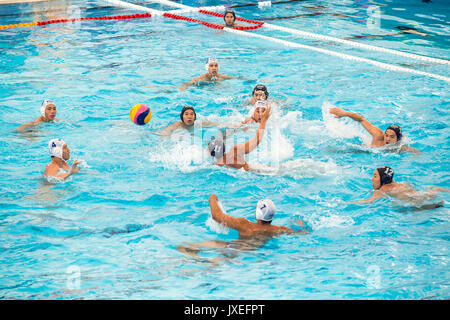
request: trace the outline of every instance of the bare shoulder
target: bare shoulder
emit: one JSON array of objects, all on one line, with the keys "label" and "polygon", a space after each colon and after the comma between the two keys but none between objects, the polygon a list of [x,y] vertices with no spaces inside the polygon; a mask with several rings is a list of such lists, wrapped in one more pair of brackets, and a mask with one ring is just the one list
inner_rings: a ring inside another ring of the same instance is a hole
[{"label": "bare shoulder", "polygon": [[277,233],[294,233],[294,232],[291,228],[283,226],[279,226],[279,225],[277,226],[272,226],[274,227],[273,231],[275,231]]},{"label": "bare shoulder", "polygon": [[231,79],[235,78],[234,76],[230,76],[222,74],[218,74],[218,77],[223,80],[226,79]]},{"label": "bare shoulder", "polygon": [[194,78],[195,83],[196,82],[201,81],[208,81],[209,79],[208,74],[206,73],[199,76],[200,77]]},{"label": "bare shoulder", "polygon": [[59,170],[59,167],[52,162],[50,162],[46,167],[43,174],[46,176],[52,176],[56,175]]}]

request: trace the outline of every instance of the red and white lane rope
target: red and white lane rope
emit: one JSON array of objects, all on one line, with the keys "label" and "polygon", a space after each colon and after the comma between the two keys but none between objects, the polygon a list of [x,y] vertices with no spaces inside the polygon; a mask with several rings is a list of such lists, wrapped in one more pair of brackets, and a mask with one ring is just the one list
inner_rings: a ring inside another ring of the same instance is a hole
[{"label": "red and white lane rope", "polygon": [[[147,12],[146,14],[125,15],[119,16],[93,17],[53,20],[38,22],[0,26],[0,29],[19,27],[40,26],[55,23],[64,23],[77,21],[96,20],[128,19],[132,19],[156,16],[163,16],[174,19],[198,23],[214,29],[220,29],[240,35],[261,38],[273,42],[279,43],[285,46],[310,50],[338,57],[345,59],[367,63],[387,70],[405,72],[434,78],[448,82],[450,82],[449,77],[384,63],[378,61],[337,52],[308,45],[304,45],[254,33],[243,32],[243,30],[257,29],[263,26],[278,30],[284,31],[317,39],[331,41],[331,39],[338,40],[347,43],[362,45],[355,42],[330,37],[272,25],[262,22],[255,21],[237,17],[236,20],[254,24],[251,26],[229,28],[222,25],[203,21],[178,15],[172,12],[166,12],[152,9],[120,0],[106,0],[109,2],[122,7]],[[181,10],[188,10],[192,12],[198,12],[223,18],[223,14],[206,10],[203,8],[194,8],[166,0],[150,0],[150,1],[172,6],[175,6]],[[373,46],[370,46],[378,49],[377,50],[396,54],[400,53],[406,57],[434,62],[450,64],[450,61],[446,60],[421,56]],[[226,9],[223,7],[214,7],[219,10]],[[367,47],[368,45],[363,45],[363,47]]]}]

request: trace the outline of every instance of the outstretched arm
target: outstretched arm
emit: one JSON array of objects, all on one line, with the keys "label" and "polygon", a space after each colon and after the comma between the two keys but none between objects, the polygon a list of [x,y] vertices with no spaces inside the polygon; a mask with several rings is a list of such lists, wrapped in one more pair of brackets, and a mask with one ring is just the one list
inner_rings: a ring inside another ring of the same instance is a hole
[{"label": "outstretched arm", "polygon": [[383,140],[384,142],[384,134],[382,130],[375,126],[367,120],[362,116],[356,113],[349,112],[339,108],[331,108],[329,111],[330,113],[335,115],[335,118],[348,117],[355,121],[359,122],[366,130],[372,136],[374,140]]},{"label": "outstretched arm", "polygon": [[223,74],[219,74],[219,77],[221,80],[234,79],[238,77],[225,75]]},{"label": "outstretched arm", "polygon": [[417,154],[422,153],[419,150],[413,147],[408,146],[404,145],[401,148],[401,152],[409,152]]},{"label": "outstretched arm", "polygon": [[79,172],[81,168],[79,166],[78,168],[79,162],[78,160],[75,160],[70,168],[68,172],[57,174],[59,168],[53,167],[49,169],[46,173],[46,176],[49,177],[56,177],[61,179],[65,179],[69,177],[71,175]]},{"label": "outstretched arm", "polygon": [[345,203],[352,204],[370,203],[372,202],[383,196],[384,194],[383,192],[379,190],[375,190],[373,194],[370,198],[353,202],[347,202]]},{"label": "outstretched arm", "polygon": [[[294,234],[296,234],[300,235],[310,233],[305,229],[303,230],[298,231],[294,231],[292,230],[293,235]],[[305,228],[305,223],[300,219],[298,219],[297,223],[299,227]]]},{"label": "outstretched arm", "polygon": [[15,129],[16,133],[17,132],[23,131],[41,122],[40,119],[40,118],[36,119],[36,120],[23,124]]},{"label": "outstretched arm", "polygon": [[265,111],[262,115],[261,117],[261,121],[258,129],[256,132],[254,137],[248,141],[244,143],[236,145],[233,147],[235,156],[236,155],[241,154],[247,154],[254,150],[259,144],[263,138],[265,129],[266,123],[271,114],[271,110],[270,106],[268,106]]},{"label": "outstretched arm", "polygon": [[198,82],[203,80],[205,76],[206,75],[201,75],[201,76],[194,78],[188,82],[185,83],[180,86],[179,89],[180,91],[184,91],[185,90],[190,86]]},{"label": "outstretched arm", "polygon": [[181,121],[179,121],[175,123],[170,125],[166,128],[160,131],[161,135],[167,136],[171,134],[172,131],[178,129],[180,126],[181,128]]},{"label": "outstretched arm", "polygon": [[246,225],[250,223],[247,219],[241,218],[236,218],[225,214],[221,209],[218,203],[218,199],[216,195],[215,194],[211,194],[210,198],[209,196],[209,201],[212,218],[219,223],[223,224],[228,227],[234,229],[239,230],[244,229]]}]

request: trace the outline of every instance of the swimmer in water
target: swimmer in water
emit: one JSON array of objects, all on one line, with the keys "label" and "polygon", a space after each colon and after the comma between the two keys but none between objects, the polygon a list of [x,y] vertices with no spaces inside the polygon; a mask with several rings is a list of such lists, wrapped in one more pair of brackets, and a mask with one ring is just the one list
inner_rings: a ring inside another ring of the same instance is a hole
[{"label": "swimmer in water", "polygon": [[[367,120],[362,116],[356,113],[349,112],[342,109],[336,108],[332,108],[328,111],[336,117],[334,118],[348,117],[355,121],[359,122],[364,128],[372,137],[372,141],[369,147],[380,147],[388,145],[393,145],[397,143],[401,142],[403,136],[402,133],[401,127],[395,124],[391,125],[386,129],[384,133],[381,129],[375,126]],[[408,152],[419,153],[419,151],[415,148],[404,145],[401,146],[401,151]]]},{"label": "swimmer in water", "polygon": [[443,206],[443,201],[436,203],[423,205],[424,201],[433,200],[438,192],[449,192],[450,190],[443,188],[435,187],[424,193],[417,191],[411,186],[405,183],[398,183],[393,181],[394,173],[393,169],[387,166],[379,167],[374,171],[372,179],[372,186],[374,190],[373,194],[370,198],[354,202],[348,202],[353,204],[370,203],[386,195],[408,203],[417,208],[425,209],[441,207]]},{"label": "swimmer in water", "polygon": [[223,81],[223,80],[232,79],[236,78],[237,77],[220,74],[219,71],[219,65],[217,59],[212,58],[208,58],[206,64],[205,63],[205,68],[207,72],[198,77],[194,78],[188,82],[183,84],[179,88],[180,92],[185,90],[190,86],[200,82]]},{"label": "swimmer in water", "polygon": [[40,111],[41,115],[41,116],[33,121],[24,124],[15,129],[17,130],[15,131],[25,131],[25,130],[38,124],[44,122],[55,122],[59,121],[55,118],[57,111],[56,106],[52,100],[44,100],[41,105]]},{"label": "swimmer in water", "polygon": [[264,134],[266,123],[271,114],[271,109],[269,105],[261,116],[260,125],[253,138],[246,142],[233,146],[229,152],[225,152],[225,144],[223,136],[215,137],[210,142],[207,147],[207,152],[214,160],[216,165],[221,166],[226,166],[238,169],[244,168],[245,171],[258,171],[251,168],[249,164],[245,160],[244,155],[249,153],[255,149],[258,146],[262,139]]},{"label": "swimmer in water", "polygon": [[253,114],[242,122],[242,124],[259,123],[261,122],[262,115],[265,111],[268,105],[269,105],[267,101],[263,100],[258,100],[260,101],[256,101],[254,108]]},{"label": "swimmer in water", "polygon": [[43,174],[46,177],[54,177],[62,179],[65,179],[71,175],[79,172],[80,169],[78,160],[75,160],[70,168],[67,162],[70,158],[70,150],[67,145],[63,140],[59,139],[53,139],[49,142],[48,146],[52,160],[46,167]]},{"label": "swimmer in water", "polygon": [[[254,250],[263,245],[272,238],[283,234],[298,235],[308,234],[308,230],[295,231],[291,228],[279,225],[271,225],[272,221],[276,212],[276,208],[273,202],[268,199],[259,200],[256,206],[255,213],[256,222],[252,222],[244,218],[239,218],[233,217],[224,213],[219,205],[218,198],[214,193],[209,198],[210,209],[212,218],[217,222],[229,228],[237,230],[239,234],[239,239],[230,242],[222,241],[208,241],[190,244],[189,246],[179,246],[178,250],[194,257],[198,258],[199,247],[219,248],[220,249],[229,248],[241,251],[247,251]],[[306,227],[304,223],[300,218],[297,222],[301,228]]]},{"label": "swimmer in water", "polygon": [[[276,212],[276,208],[272,201],[268,199],[259,200],[256,206],[255,213],[256,223],[243,218],[236,218],[226,214],[222,211],[218,203],[218,197],[214,194],[212,194],[209,199],[210,208],[212,217],[215,221],[228,227],[237,230],[240,238],[252,237],[256,235],[276,236],[287,233],[288,234],[305,234],[307,231],[294,232],[292,229],[284,226],[272,225],[271,223]],[[303,227],[306,225],[300,220],[297,222]]]},{"label": "swimmer in water", "polygon": [[256,102],[262,100],[267,100],[269,95],[266,85],[259,84],[255,86],[252,92],[252,96],[250,104],[254,106]]},{"label": "swimmer in water", "polygon": [[[180,115],[180,120],[170,125],[165,129],[161,131],[161,135],[170,135],[172,131],[183,128],[189,130],[193,129],[196,124],[196,114],[195,109],[191,106],[187,105],[181,110]],[[200,121],[199,126],[220,126],[220,124],[215,122],[204,121]]]},{"label": "swimmer in water", "polygon": [[231,28],[234,27],[242,27],[244,26],[236,23],[235,24],[236,18],[236,16],[234,11],[229,9],[227,9],[224,14],[224,17],[225,27]]},{"label": "swimmer in water", "polygon": [[395,34],[374,35],[364,35],[354,36],[343,38],[347,40],[352,39],[370,38],[375,37],[385,37],[398,35],[407,34],[413,34],[425,37],[427,36],[431,36],[431,34],[421,31],[417,30],[416,28],[404,26],[397,26],[394,28],[401,30],[401,32],[393,33]]}]

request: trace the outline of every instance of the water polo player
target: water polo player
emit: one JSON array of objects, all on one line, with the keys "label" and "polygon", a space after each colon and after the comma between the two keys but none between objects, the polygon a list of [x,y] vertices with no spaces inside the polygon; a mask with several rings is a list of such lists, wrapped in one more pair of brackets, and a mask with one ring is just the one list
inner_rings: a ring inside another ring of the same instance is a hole
[{"label": "water polo player", "polygon": [[44,100],[41,105],[40,112],[41,113],[40,117],[28,123],[22,125],[17,128],[16,131],[23,131],[37,124],[44,122],[54,122],[59,121],[55,118],[56,116],[57,111],[55,103],[51,100]]},{"label": "water polo player", "polygon": [[220,124],[215,122],[206,121],[200,120],[202,121],[197,121],[197,115],[195,111],[194,107],[188,105],[183,107],[180,113],[180,120],[170,125],[165,129],[160,132],[164,135],[169,135],[173,131],[177,129],[186,129],[190,130],[194,128],[197,124],[200,126],[220,126]]},{"label": "water polo player", "polygon": [[266,101],[260,100],[255,103],[254,108],[252,115],[243,121],[242,124],[255,123],[260,123],[261,121],[262,115],[266,109],[268,102]]},{"label": "water polo player", "polygon": [[[229,248],[233,250],[233,256],[238,251],[244,251],[255,250],[263,245],[272,238],[284,234],[295,234],[299,235],[308,233],[308,230],[295,231],[291,228],[279,225],[271,225],[272,221],[276,212],[276,208],[273,202],[269,199],[263,199],[258,202],[255,209],[255,214],[256,222],[252,222],[244,218],[238,218],[225,214],[220,207],[217,196],[213,193],[209,198],[210,209],[212,218],[218,223],[227,227],[238,231],[239,239],[228,242],[215,240],[193,243],[188,246],[182,245],[178,246],[178,250],[191,256],[198,258],[198,254],[200,247],[224,249]],[[301,219],[297,219],[297,224],[304,229],[305,224]],[[210,262],[217,262],[217,257]],[[227,254],[227,259],[231,256]]]},{"label": "water polo player", "polygon": [[247,171],[253,171],[249,165],[245,160],[244,155],[249,153],[257,147],[263,138],[265,129],[266,123],[271,114],[271,109],[269,105],[262,115],[259,127],[253,138],[246,142],[234,146],[227,152],[225,152],[225,142],[223,136],[214,137],[207,146],[207,152],[214,160],[216,165],[223,166],[223,165],[234,168],[239,169],[243,168]]},{"label": "water polo player", "polygon": [[199,76],[180,86],[179,90],[182,91],[188,88],[189,86],[200,83],[205,82],[223,81],[224,80],[236,78],[237,77],[220,74],[219,71],[219,64],[217,60],[217,59],[212,58],[208,58],[205,65],[206,73]]},{"label": "water polo player", "polygon": [[242,27],[242,25],[235,23],[236,19],[236,16],[234,11],[229,9],[227,9],[224,14],[224,17],[225,27],[230,27],[228,28],[235,27]]},{"label": "water polo player", "polygon": [[47,165],[44,171],[43,175],[48,178],[49,177],[54,177],[62,179],[65,179],[71,175],[79,172],[80,167],[78,167],[79,163],[76,159],[70,167],[67,162],[70,158],[70,150],[67,145],[63,140],[59,139],[53,139],[49,142],[48,146],[52,161]]},{"label": "water polo player", "polygon": [[[334,118],[348,117],[355,121],[359,122],[370,135],[372,136],[371,147],[379,147],[401,143],[403,136],[401,128],[397,125],[390,125],[384,132],[379,128],[375,126],[367,120],[362,116],[356,113],[349,112],[342,109],[336,108],[332,108],[328,111],[336,117]],[[415,148],[404,145],[401,145],[401,151],[411,152],[418,153],[419,151]]]},{"label": "water polo player", "polygon": [[263,100],[267,100],[269,95],[266,85],[259,84],[255,86],[252,92],[251,104],[253,105],[257,102],[255,101]]},{"label": "water polo player", "polygon": [[438,192],[449,192],[446,188],[435,187],[426,192],[421,192],[417,191],[411,186],[405,183],[400,183],[394,182],[394,172],[392,168],[387,166],[376,168],[371,179],[372,185],[374,191],[372,196],[370,198],[354,202],[349,202],[355,204],[372,202],[385,195],[392,197],[405,202],[417,208],[426,209],[439,207],[443,205],[443,202],[428,204],[424,205],[424,201],[433,200]]}]

